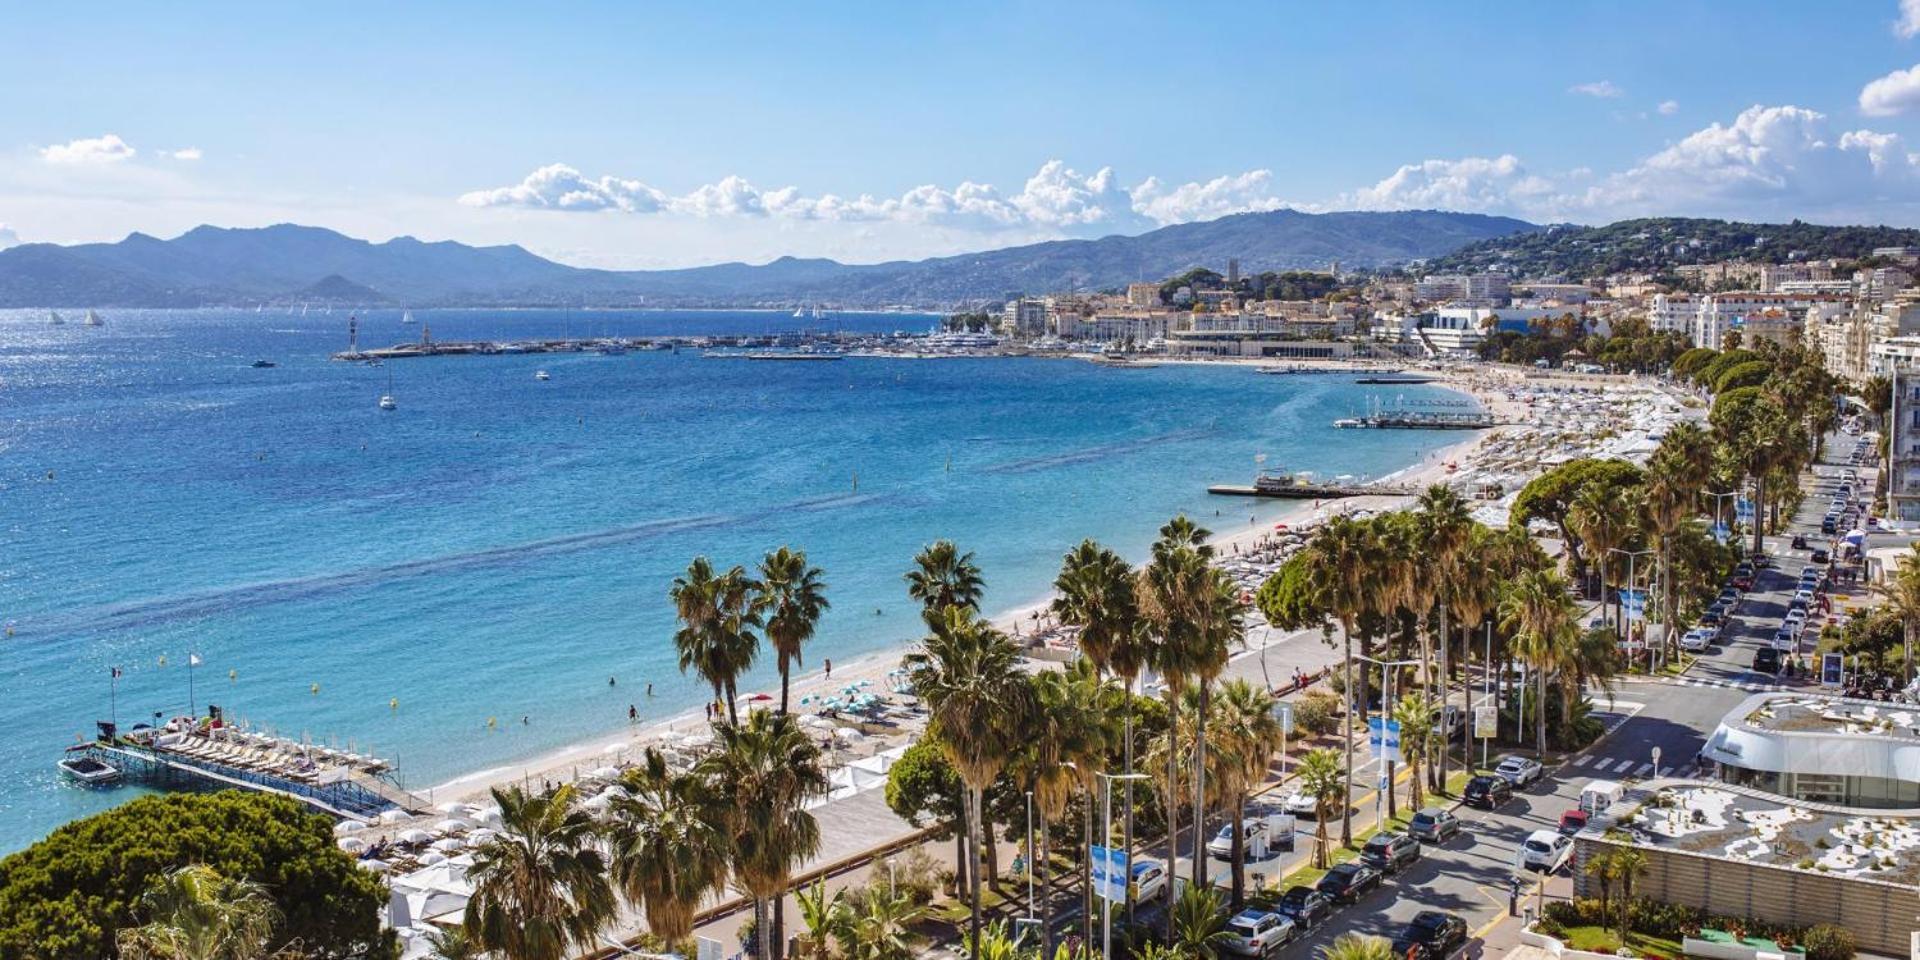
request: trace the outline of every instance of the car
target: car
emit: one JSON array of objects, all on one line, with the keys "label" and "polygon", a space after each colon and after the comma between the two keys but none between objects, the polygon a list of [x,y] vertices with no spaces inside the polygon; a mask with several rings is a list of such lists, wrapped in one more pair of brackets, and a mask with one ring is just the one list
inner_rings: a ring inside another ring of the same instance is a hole
[{"label": "car", "polygon": [[1542,829],[1529,834],[1521,848],[1521,865],[1526,869],[1552,873],[1560,869],[1573,854],[1573,842],[1571,838],[1556,831]]},{"label": "car", "polygon": [[1753,585],[1753,575],[1750,570],[1745,572],[1736,572],[1732,579],[1734,586],[1742,591],[1751,590]]},{"label": "car", "polygon": [[1406,833],[1376,833],[1365,845],[1360,855],[1361,860],[1385,874],[1395,873],[1418,860],[1421,853],[1420,842]]},{"label": "car", "polygon": [[1823,516],[1820,528],[1821,533],[1830,535],[1835,533],[1838,520],[1836,514],[1828,514]]},{"label": "car", "polygon": [[1706,613],[1713,615],[1718,620],[1723,621],[1730,617],[1733,606],[1722,601],[1715,601],[1708,606]]},{"label": "car", "polygon": [[1292,885],[1282,896],[1276,906],[1277,911],[1294,923],[1300,931],[1311,930],[1332,916],[1335,905],[1325,893],[1306,885]]},{"label": "car", "polygon": [[1692,629],[1682,636],[1679,642],[1681,649],[1690,652],[1701,652],[1707,650],[1716,638],[1718,631],[1712,627],[1701,626]]},{"label": "car", "polygon": [[1226,924],[1224,946],[1228,952],[1246,956],[1267,957],[1293,939],[1295,930],[1293,922],[1278,913],[1248,908],[1233,916]]},{"label": "car", "polygon": [[1798,630],[1803,628],[1807,617],[1806,609],[1790,609],[1783,619],[1783,625],[1791,624]]},{"label": "car", "polygon": [[1792,652],[1797,649],[1798,635],[1791,627],[1781,627],[1772,637],[1770,641],[1770,649],[1782,652]]},{"label": "car", "polygon": [[1416,914],[1398,939],[1402,942],[1419,944],[1433,957],[1444,958],[1466,943],[1468,936],[1467,922],[1459,916],[1435,910],[1423,910]]},{"label": "car", "polygon": [[1809,604],[1815,599],[1814,592],[1810,589],[1798,589],[1792,597],[1793,601],[1804,605]]},{"label": "car", "polygon": [[[1232,824],[1225,824],[1208,843],[1207,848],[1209,854],[1217,859],[1228,860],[1232,859],[1234,829]],[[1251,844],[1254,838],[1266,830],[1266,822],[1259,820],[1247,820],[1243,826],[1243,844]]]},{"label": "car", "polygon": [[1726,623],[1725,618],[1719,610],[1710,607],[1701,616],[1699,622],[1702,626],[1718,629]]},{"label": "car", "polygon": [[1459,834],[1462,829],[1461,821],[1453,814],[1444,808],[1431,807],[1418,811],[1410,820],[1407,833],[1422,843],[1441,844]]},{"label": "car", "polygon": [[1165,866],[1158,861],[1149,859],[1143,859],[1134,863],[1131,870],[1131,880],[1132,898],[1136,903],[1151,901],[1162,892],[1168,879]]},{"label": "car", "polygon": [[1513,785],[1504,778],[1486,775],[1482,775],[1471,778],[1463,791],[1463,804],[1493,810],[1511,800],[1513,796]]},{"label": "car", "polygon": [[1460,705],[1447,704],[1443,706],[1436,706],[1433,712],[1434,720],[1434,733],[1445,739],[1460,739],[1465,733],[1465,711]]},{"label": "car", "polygon": [[1742,594],[1736,589],[1730,587],[1722,590],[1717,599],[1719,603],[1724,604],[1728,610],[1734,609],[1738,604]]},{"label": "car", "polygon": [[1781,651],[1770,647],[1766,647],[1755,650],[1751,668],[1754,672],[1772,675],[1777,675],[1781,668],[1782,662]]},{"label": "car", "polygon": [[1522,757],[1509,755],[1501,759],[1494,770],[1495,775],[1507,780],[1517,788],[1526,786],[1540,779],[1544,774],[1544,768],[1538,761]]},{"label": "car", "polygon": [[1830,557],[1829,552],[1825,549],[1816,549],[1811,552],[1810,561],[1815,564],[1823,565],[1828,563]]},{"label": "car", "polygon": [[1806,549],[1808,544],[1805,536],[1797,534],[1792,537],[1791,546],[1794,549]]},{"label": "car", "polygon": [[1335,865],[1316,883],[1316,888],[1336,903],[1351,904],[1380,886],[1382,877],[1378,871],[1367,865],[1355,861]]},{"label": "car", "polygon": [[1565,836],[1572,836],[1586,827],[1590,816],[1585,810],[1577,809],[1571,809],[1564,812],[1559,819],[1558,832]]},{"label": "car", "polygon": [[1294,790],[1280,800],[1280,805],[1284,812],[1298,816],[1316,816],[1319,804],[1315,798],[1299,790]]}]

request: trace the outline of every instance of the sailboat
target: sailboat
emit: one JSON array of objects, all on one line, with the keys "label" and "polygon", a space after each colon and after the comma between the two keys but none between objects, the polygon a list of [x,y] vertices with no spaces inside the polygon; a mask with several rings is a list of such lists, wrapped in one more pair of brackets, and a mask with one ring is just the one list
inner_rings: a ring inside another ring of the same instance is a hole
[{"label": "sailboat", "polygon": [[57,311],[49,310],[49,324],[54,326],[65,325],[66,322]]},{"label": "sailboat", "polygon": [[797,307],[793,314],[793,318],[804,318],[806,313],[806,309],[803,305],[802,307]]},{"label": "sailboat", "polygon": [[405,310],[400,321],[402,324],[409,325],[416,323],[416,322],[411,313],[410,310]]},{"label": "sailboat", "polygon": [[94,309],[88,309],[86,313],[84,324],[89,327],[100,327],[104,325],[104,322]]},{"label": "sailboat", "polygon": [[378,408],[385,411],[391,411],[397,409],[397,402],[393,394],[392,377],[390,370],[388,376],[387,392],[380,397],[378,401]]},{"label": "sailboat", "polygon": [[307,315],[309,304],[303,302],[301,305],[300,316],[304,318]]}]

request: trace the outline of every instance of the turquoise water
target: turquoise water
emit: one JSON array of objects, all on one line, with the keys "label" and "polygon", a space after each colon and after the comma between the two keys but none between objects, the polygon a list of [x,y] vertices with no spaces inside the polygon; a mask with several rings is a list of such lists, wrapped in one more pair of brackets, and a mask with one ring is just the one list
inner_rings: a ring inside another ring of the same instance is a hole
[{"label": "turquoise water", "polygon": [[[700,702],[700,685],[675,671],[668,585],[696,553],[749,565],[770,548],[792,543],[825,569],[833,605],[807,663],[899,646],[917,633],[899,577],[920,545],[945,535],[979,555],[992,609],[1007,610],[1039,597],[1071,544],[1092,535],[1138,558],[1162,520],[1184,510],[1226,529],[1277,509],[1208,498],[1207,483],[1247,481],[1257,452],[1293,469],[1376,475],[1404,467],[1456,437],[1422,432],[1334,431],[1329,421],[1362,410],[1367,389],[1335,376],[1266,377],[1241,368],[1171,365],[1129,372],[1065,360],[873,360],[771,364],[664,353],[418,358],[375,369],[325,360],[345,343],[345,317],[211,312],[112,313],[105,328],[49,327],[40,314],[0,314],[0,620],[13,625],[0,658],[0,851],[22,847],[58,824],[132,795],[68,786],[54,772],[58,751],[114,710],[122,724],[187,708],[190,651],[201,655],[192,695],[290,734],[372,746],[418,788],[623,727],[629,702],[655,720]],[[802,323],[778,313],[418,311],[441,339],[776,330]],[[362,342],[378,345],[418,336],[390,310],[364,318]],[[874,315],[834,320],[842,328],[924,330],[929,318]],[[376,409],[390,372],[398,411]],[[742,688],[766,686],[771,659]],[[125,670],[110,708],[109,670]]]}]

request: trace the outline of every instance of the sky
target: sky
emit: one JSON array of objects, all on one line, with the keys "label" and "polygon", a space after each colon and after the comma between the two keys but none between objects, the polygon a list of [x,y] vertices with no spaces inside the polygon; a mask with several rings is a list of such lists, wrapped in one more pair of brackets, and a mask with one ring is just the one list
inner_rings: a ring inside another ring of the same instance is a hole
[{"label": "sky", "polygon": [[1587,224],[1653,214],[1920,226],[1920,0],[1777,2],[1134,3],[821,3],[319,4],[36,4],[9,7],[0,53],[0,243],[113,241],[137,231],[167,238],[198,225],[314,224],[377,241],[399,236],[518,245],[582,267],[659,268],[795,255],[871,263],[1149,229],[1251,210],[1445,209]]}]

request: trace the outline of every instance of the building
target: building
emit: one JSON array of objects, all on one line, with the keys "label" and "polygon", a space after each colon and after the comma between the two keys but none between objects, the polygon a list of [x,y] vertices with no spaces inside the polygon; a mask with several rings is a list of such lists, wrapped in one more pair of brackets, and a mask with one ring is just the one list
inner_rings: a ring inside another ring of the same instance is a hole
[{"label": "building", "polygon": [[1914,352],[1902,362],[1890,365],[1886,373],[1892,381],[1891,406],[1887,416],[1888,456],[1885,470],[1890,514],[1903,521],[1920,520],[1920,338],[1896,338],[1895,342],[1907,343]]},{"label": "building", "polygon": [[1414,293],[1417,299],[1432,302],[1469,301],[1479,305],[1498,306],[1506,304],[1511,298],[1511,282],[1505,274],[1490,271],[1478,274],[1433,275],[1423,278],[1415,284]]},{"label": "building", "polygon": [[1694,319],[1698,312],[1699,306],[1697,298],[1687,294],[1656,293],[1651,299],[1648,311],[1649,326],[1656,332],[1680,333],[1691,338]]},{"label": "building", "polygon": [[1161,306],[1160,295],[1161,288],[1159,284],[1151,283],[1132,283],[1127,286],[1125,297],[1126,303],[1131,306],[1150,308],[1157,308]]},{"label": "building", "polygon": [[1883,702],[1851,699],[1806,692],[1753,694],[1728,713],[1708,739],[1701,756],[1713,762],[1719,780],[1801,802],[1838,805],[1858,809],[1920,809],[1920,728],[1914,714]]},{"label": "building", "polygon": [[1047,301],[1037,298],[1019,298],[1008,301],[1004,309],[1002,324],[1004,329],[1013,336],[1024,339],[1032,339],[1044,336],[1048,333],[1049,309]]}]

